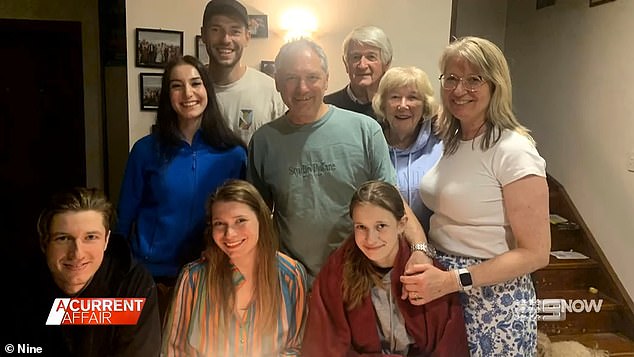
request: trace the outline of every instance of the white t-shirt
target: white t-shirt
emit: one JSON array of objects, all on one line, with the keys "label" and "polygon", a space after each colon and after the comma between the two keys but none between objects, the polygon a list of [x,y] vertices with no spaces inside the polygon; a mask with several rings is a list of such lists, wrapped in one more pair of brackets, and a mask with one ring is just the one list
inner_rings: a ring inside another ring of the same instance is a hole
[{"label": "white t-shirt", "polygon": [[283,115],[287,109],[275,87],[274,80],[269,76],[248,66],[245,74],[238,80],[227,85],[214,85],[220,109],[230,128],[248,144],[254,132],[263,125]]},{"label": "white t-shirt", "polygon": [[480,149],[481,135],[474,140],[462,141],[454,154],[442,158],[422,179],[420,192],[424,203],[435,213],[431,216],[429,236],[431,242],[440,250],[450,254],[482,258],[492,258],[515,247],[515,239],[504,211],[502,187],[528,175],[546,176],[545,162],[528,138],[514,131],[504,130],[499,141],[492,147],[484,152]]}]

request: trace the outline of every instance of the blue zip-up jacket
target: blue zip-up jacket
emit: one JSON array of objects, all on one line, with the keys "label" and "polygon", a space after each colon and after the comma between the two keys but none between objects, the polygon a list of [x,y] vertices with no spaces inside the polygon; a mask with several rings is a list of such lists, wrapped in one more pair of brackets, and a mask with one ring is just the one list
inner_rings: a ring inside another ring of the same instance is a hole
[{"label": "blue zip-up jacket", "polygon": [[154,277],[176,277],[184,264],[198,258],[205,244],[203,233],[206,226],[205,219],[205,204],[208,197],[229,178],[244,179],[246,172],[246,149],[238,146],[225,151],[221,151],[205,143],[199,130],[195,135],[191,146],[183,140],[170,161],[160,158],[158,139],[156,135],[151,134],[142,138],[135,143],[129,155],[118,205],[118,232],[128,237],[134,256],[148,268]]},{"label": "blue zip-up jacket", "polygon": [[390,146],[390,158],[396,170],[398,187],[403,197],[408,203],[423,227],[426,234],[429,232],[429,221],[433,212],[423,204],[419,191],[421,181],[424,175],[438,162],[442,155],[443,149],[443,145],[440,139],[432,133],[431,120],[427,119],[421,123],[417,138],[413,144],[408,148],[403,150]]}]

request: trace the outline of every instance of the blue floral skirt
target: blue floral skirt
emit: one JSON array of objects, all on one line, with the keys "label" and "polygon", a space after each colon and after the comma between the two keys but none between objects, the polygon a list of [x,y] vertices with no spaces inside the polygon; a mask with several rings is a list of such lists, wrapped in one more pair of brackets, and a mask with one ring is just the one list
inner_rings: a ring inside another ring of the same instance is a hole
[{"label": "blue floral skirt", "polygon": [[[530,357],[536,355],[537,333],[537,315],[517,314],[517,307],[520,302],[535,301],[536,297],[534,287],[529,274],[499,284],[475,288],[459,294],[464,308],[464,317],[466,325],[469,348],[472,356],[483,357]],[[438,260],[448,269],[456,269],[478,264],[486,260],[476,258],[450,255],[439,251]]]}]

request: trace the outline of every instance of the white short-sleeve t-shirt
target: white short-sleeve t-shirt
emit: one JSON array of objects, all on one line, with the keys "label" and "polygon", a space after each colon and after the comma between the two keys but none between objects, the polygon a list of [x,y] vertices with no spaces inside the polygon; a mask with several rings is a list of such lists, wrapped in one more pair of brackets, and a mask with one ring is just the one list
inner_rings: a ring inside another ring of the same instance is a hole
[{"label": "white short-sleeve t-shirt", "polygon": [[431,216],[429,236],[431,242],[440,250],[450,254],[482,258],[492,258],[515,247],[515,241],[504,209],[502,191],[504,186],[528,175],[546,176],[545,161],[528,138],[514,131],[504,129],[498,142],[488,150],[482,151],[479,146],[484,135],[468,141],[462,141],[454,154],[444,156],[422,179],[420,193],[424,203],[435,213]]}]

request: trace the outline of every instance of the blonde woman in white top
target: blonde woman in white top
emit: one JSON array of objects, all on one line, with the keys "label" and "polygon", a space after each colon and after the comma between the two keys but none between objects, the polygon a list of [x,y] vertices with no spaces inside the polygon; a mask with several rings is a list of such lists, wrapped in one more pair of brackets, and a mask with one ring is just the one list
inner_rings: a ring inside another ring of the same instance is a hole
[{"label": "blonde woman in white top", "polygon": [[527,129],[518,122],[512,111],[511,81],[507,63],[500,49],[488,40],[467,36],[452,43],[444,50],[440,62],[443,111],[439,117],[440,135],[445,146],[443,157],[423,178],[420,191],[423,201],[434,213],[430,222],[429,240],[438,249],[439,259],[449,268],[446,272],[425,264],[410,268],[401,279],[409,293],[423,297],[411,303],[423,304],[455,291],[461,291],[470,352],[473,356],[514,355],[530,356],[536,353],[537,316],[520,309],[536,299],[530,273],[548,264],[550,245],[548,194],[544,159],[540,156]]}]

